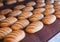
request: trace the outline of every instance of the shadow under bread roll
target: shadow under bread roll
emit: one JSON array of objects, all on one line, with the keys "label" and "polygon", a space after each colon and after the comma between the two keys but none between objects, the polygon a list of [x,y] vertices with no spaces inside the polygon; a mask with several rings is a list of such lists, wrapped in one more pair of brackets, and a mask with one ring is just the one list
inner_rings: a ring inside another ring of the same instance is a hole
[{"label": "shadow under bread roll", "polygon": [[9,35],[8,34],[4,40],[4,42],[18,42],[24,39],[25,37],[25,32],[22,30],[19,30],[11,32]]},{"label": "shadow under bread roll", "polygon": [[27,26],[28,26],[30,22],[26,19],[21,19],[23,20],[19,20],[12,25],[11,28],[11,29],[16,30],[23,29]]},{"label": "shadow under bread roll", "polygon": [[10,33],[13,32],[11,31],[13,30],[8,27],[3,27],[1,28],[0,29],[0,40],[4,38]]},{"label": "shadow under bread roll", "polygon": [[7,18],[3,15],[0,15],[0,21],[2,21]]},{"label": "shadow under bread roll", "polygon": [[43,24],[41,21],[36,21],[34,22],[33,22],[26,27],[26,32],[29,33],[35,33],[39,31],[43,28],[44,25]]},{"label": "shadow under bread roll", "polygon": [[17,20],[15,17],[9,17],[7,18],[1,22],[1,27],[9,26],[15,23]]}]

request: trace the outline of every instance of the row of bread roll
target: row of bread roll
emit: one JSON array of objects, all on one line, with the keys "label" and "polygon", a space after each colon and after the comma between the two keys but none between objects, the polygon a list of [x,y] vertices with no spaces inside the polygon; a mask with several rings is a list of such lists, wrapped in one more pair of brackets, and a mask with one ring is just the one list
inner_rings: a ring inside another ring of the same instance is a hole
[{"label": "row of bread roll", "polygon": [[60,2],[55,1],[57,2],[54,3],[54,7],[56,12],[55,11],[55,16],[58,18],[60,18]]},{"label": "row of bread roll", "polygon": [[54,5],[52,4],[46,4],[45,6],[45,10],[43,14],[46,15],[53,14],[55,12]]},{"label": "row of bread roll", "polygon": [[20,30],[12,31],[12,29],[8,27],[4,27],[0,28],[0,40],[3,39],[4,39],[4,42],[18,42],[25,38],[25,32],[22,30]]},{"label": "row of bread roll", "polygon": [[54,5],[55,11],[60,11],[60,2],[56,1],[55,3],[54,1]]}]

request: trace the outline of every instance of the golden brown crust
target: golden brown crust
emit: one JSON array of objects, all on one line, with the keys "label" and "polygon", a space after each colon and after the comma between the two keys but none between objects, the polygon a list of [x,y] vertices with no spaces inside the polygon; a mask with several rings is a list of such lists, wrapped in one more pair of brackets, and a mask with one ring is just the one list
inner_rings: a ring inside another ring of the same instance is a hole
[{"label": "golden brown crust", "polygon": [[38,8],[33,10],[33,14],[40,14],[44,12],[45,10],[45,8]]},{"label": "golden brown crust", "polygon": [[60,11],[56,11],[55,14],[56,17],[59,18],[60,18]]},{"label": "golden brown crust", "polygon": [[41,21],[37,21],[35,22],[34,22],[27,26],[26,31],[26,32],[30,33],[34,33],[37,32],[43,28],[43,23]]},{"label": "golden brown crust", "polygon": [[24,29],[27,25],[28,26],[29,25],[29,21],[26,19],[22,20],[24,19],[20,20],[18,20],[18,21],[10,27],[14,30]]},{"label": "golden brown crust", "polygon": [[19,30],[11,32],[9,35],[8,34],[4,40],[4,42],[18,42],[25,38],[25,32],[22,30]]},{"label": "golden brown crust", "polygon": [[15,17],[10,17],[6,18],[3,22],[2,20],[1,27],[9,26],[15,23],[17,20]]},{"label": "golden brown crust", "polygon": [[7,0],[6,4],[8,5],[13,4],[17,2],[17,0]]},{"label": "golden brown crust", "polygon": [[29,2],[25,5],[28,6],[35,6],[36,4],[36,2],[32,1],[30,2]]},{"label": "golden brown crust", "polygon": [[31,22],[37,21],[43,19],[44,17],[44,15],[42,14],[36,14],[32,15],[29,19]]},{"label": "golden brown crust", "polygon": [[0,21],[2,21],[7,18],[3,15],[0,15]]},{"label": "golden brown crust", "polygon": [[26,6],[22,4],[23,5],[18,5],[13,8],[15,9],[22,9],[26,7]]},{"label": "golden brown crust", "polygon": [[18,17],[18,19],[24,19],[28,18],[34,14],[31,12],[25,12],[23,11]]},{"label": "golden brown crust", "polygon": [[23,11],[33,11],[34,8],[30,6],[28,7],[23,8]]},{"label": "golden brown crust", "polygon": [[6,9],[2,10],[1,9],[1,14],[5,15],[13,11],[9,8]]},{"label": "golden brown crust", "polygon": [[56,20],[56,16],[54,15],[49,15],[45,16],[42,20],[42,22],[45,24],[51,24],[55,22]]},{"label": "golden brown crust", "polygon": [[46,4],[42,2],[38,2],[36,5],[36,8],[44,7]]},{"label": "golden brown crust", "polygon": [[8,16],[17,16],[21,14],[23,12],[17,9],[14,9],[13,11],[8,14]]},{"label": "golden brown crust", "polygon": [[8,27],[2,27],[4,28],[0,28],[0,39],[2,39],[6,37],[6,35],[7,35],[11,32],[13,32],[11,31],[13,30]]}]

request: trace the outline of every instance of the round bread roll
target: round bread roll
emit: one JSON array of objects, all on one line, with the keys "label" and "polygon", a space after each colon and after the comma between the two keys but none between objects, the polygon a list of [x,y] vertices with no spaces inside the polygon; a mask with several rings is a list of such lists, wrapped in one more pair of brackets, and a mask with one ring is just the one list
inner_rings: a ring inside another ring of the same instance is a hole
[{"label": "round bread roll", "polygon": [[11,31],[13,30],[8,27],[2,27],[4,28],[0,28],[0,40],[4,38],[10,33],[13,32]]},{"label": "round bread roll", "polygon": [[24,29],[25,27],[29,25],[29,21],[26,19],[21,19],[23,20],[19,20],[12,25],[11,28],[14,30]]},{"label": "round bread roll", "polygon": [[33,15],[33,13],[31,12],[26,12],[28,11],[24,12],[24,10],[18,17],[18,19],[26,19]]},{"label": "round bread roll", "polygon": [[32,6],[28,6],[24,8],[23,7],[23,11],[33,11],[34,8]]},{"label": "round bread roll", "polygon": [[8,14],[8,16],[17,16],[21,14],[23,12],[17,9],[14,9],[13,11]]},{"label": "round bread roll", "polygon": [[3,15],[0,15],[0,21],[2,21],[7,18]]},{"label": "round bread roll", "polygon": [[46,16],[42,19],[42,21],[43,23],[48,25],[54,23],[56,20],[56,16],[54,15],[48,15]]},{"label": "round bread roll", "polygon": [[35,33],[39,31],[43,28],[43,23],[40,21],[36,21],[27,26],[26,31],[26,32],[31,33]]},{"label": "round bread roll", "polygon": [[44,7],[46,4],[42,2],[38,2],[36,5],[36,8]]},{"label": "round bread roll", "polygon": [[25,5],[28,6],[35,6],[36,4],[36,2],[32,1],[30,2],[29,2]]},{"label": "round bread roll", "polygon": [[55,12],[55,16],[58,18],[60,18],[60,11],[56,11],[58,12]]},{"label": "round bread roll", "polygon": [[12,10],[8,8],[7,9],[1,10],[1,14],[5,15],[11,12],[12,12]]},{"label": "round bread roll", "polygon": [[38,8],[33,10],[33,14],[40,14],[45,11],[45,8]]},{"label": "round bread roll", "polygon": [[32,15],[29,19],[31,22],[37,21],[43,19],[44,17],[44,15],[42,14],[36,14]]},{"label": "round bread roll", "polygon": [[18,42],[24,39],[25,37],[25,32],[22,30],[18,30],[11,32],[9,35],[8,34],[4,40],[4,42]]},{"label": "round bread roll", "polygon": [[13,8],[15,9],[20,9],[18,10],[25,8],[26,6],[22,4],[23,5],[18,5]]},{"label": "round bread roll", "polygon": [[46,9],[46,11],[42,14],[47,15],[52,14],[56,11],[55,10],[54,8],[50,8]]},{"label": "round bread roll", "polygon": [[15,23],[17,20],[15,17],[10,17],[6,18],[6,19],[2,21],[0,25],[2,26],[0,27],[4,27],[9,26]]},{"label": "round bread roll", "polygon": [[7,0],[6,4],[8,5],[13,4],[17,2],[16,0]]}]

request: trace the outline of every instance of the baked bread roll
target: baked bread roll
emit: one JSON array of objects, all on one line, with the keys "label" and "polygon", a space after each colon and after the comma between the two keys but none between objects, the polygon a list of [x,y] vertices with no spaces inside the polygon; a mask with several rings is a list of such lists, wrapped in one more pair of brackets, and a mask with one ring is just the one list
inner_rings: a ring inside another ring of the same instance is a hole
[{"label": "baked bread roll", "polygon": [[45,0],[35,0],[38,2],[43,2],[44,4]]},{"label": "baked bread roll", "polygon": [[56,16],[54,15],[48,15],[46,16],[42,19],[42,21],[43,23],[48,25],[54,23],[56,20]]},{"label": "baked bread roll", "polygon": [[59,18],[60,18],[60,11],[56,11],[55,14],[56,17]]},{"label": "baked bread roll", "polygon": [[59,6],[60,4],[60,2],[59,1],[55,1],[54,4],[55,6]]},{"label": "baked bread roll", "polygon": [[29,2],[25,5],[28,6],[35,6],[36,4],[36,2],[32,1],[30,2]]},{"label": "baked bread roll", "polygon": [[17,2],[17,0],[7,0],[6,4],[8,5],[13,4]]},{"label": "baked bread roll", "polygon": [[26,12],[28,11],[24,12],[24,10],[18,17],[18,19],[26,19],[33,15],[33,13],[31,12]]},{"label": "baked bread roll", "polygon": [[54,8],[54,5],[52,4],[46,4],[45,6],[46,10],[48,8]]},{"label": "baked bread roll", "polygon": [[1,22],[1,27],[9,26],[15,23],[17,20],[15,17],[9,17],[7,18]]},{"label": "baked bread roll", "polygon": [[17,0],[17,2],[22,2],[26,0],[24,0]]},{"label": "baked bread roll", "polygon": [[36,8],[44,7],[46,4],[42,2],[38,2],[36,5]]},{"label": "baked bread roll", "polygon": [[7,18],[3,15],[0,15],[0,21],[2,21]]},{"label": "baked bread roll", "polygon": [[10,33],[13,32],[11,31],[13,30],[8,27],[2,27],[4,28],[0,28],[0,40],[4,38]]},{"label": "baked bread roll", "polygon": [[8,14],[8,16],[17,16],[21,14],[23,12],[17,9],[14,9],[13,11]]},{"label": "baked bread roll", "polygon": [[40,14],[44,12],[45,10],[45,8],[38,8],[33,10],[33,14]]},{"label": "baked bread roll", "polygon": [[46,15],[52,14],[56,11],[55,10],[54,8],[48,8],[47,10],[46,8],[46,12],[45,10],[43,14]]},{"label": "baked bread roll", "polygon": [[32,15],[29,19],[31,22],[37,21],[43,19],[44,17],[44,15],[42,14],[36,14]]},{"label": "baked bread roll", "polygon": [[54,7],[55,11],[60,11],[60,5]]},{"label": "baked bread roll", "polygon": [[39,31],[43,28],[43,23],[40,21],[36,21],[27,26],[26,31],[26,32],[31,33],[35,33]]},{"label": "baked bread roll", "polygon": [[16,9],[20,9],[18,10],[25,8],[26,6],[22,4],[21,5],[17,5],[13,8]]},{"label": "baked bread roll", "polygon": [[48,4],[50,4],[54,3],[54,0],[46,0],[47,5]]},{"label": "baked bread roll", "polygon": [[8,8],[6,9],[1,10],[1,14],[5,15],[13,11],[9,8]]},{"label": "baked bread roll", "polygon": [[25,38],[25,32],[22,30],[19,30],[11,32],[9,35],[8,34],[4,40],[4,42],[18,42]]},{"label": "baked bread roll", "polygon": [[26,19],[21,19],[23,20],[19,20],[12,25],[11,28],[14,30],[24,29],[25,27],[29,25],[29,21]]},{"label": "baked bread roll", "polygon": [[26,6],[28,7],[23,8],[23,11],[33,11],[34,8],[30,6]]}]

